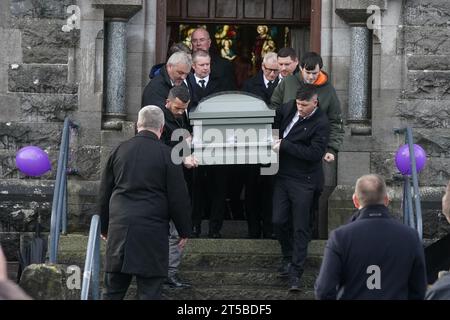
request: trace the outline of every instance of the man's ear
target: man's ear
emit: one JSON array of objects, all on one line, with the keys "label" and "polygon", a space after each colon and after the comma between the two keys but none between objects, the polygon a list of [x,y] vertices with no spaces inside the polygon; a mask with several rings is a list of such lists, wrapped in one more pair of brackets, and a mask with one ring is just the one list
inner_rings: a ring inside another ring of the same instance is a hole
[{"label": "man's ear", "polygon": [[386,207],[389,205],[390,200],[388,195],[386,194],[384,198],[383,202]]},{"label": "man's ear", "polygon": [[352,198],[354,206],[356,207],[354,208],[360,209],[360,204],[359,200],[356,195],[357,194],[353,194]]}]

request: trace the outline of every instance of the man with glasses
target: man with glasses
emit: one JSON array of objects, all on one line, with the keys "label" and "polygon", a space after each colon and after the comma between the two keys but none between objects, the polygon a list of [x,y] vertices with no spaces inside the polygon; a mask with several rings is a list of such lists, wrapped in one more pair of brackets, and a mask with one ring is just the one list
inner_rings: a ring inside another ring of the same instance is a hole
[{"label": "man with glasses", "polygon": [[[250,165],[241,172],[245,177],[245,206],[248,224],[248,230],[249,238],[274,238],[272,227],[272,201],[273,177],[268,175],[264,176],[260,175],[260,165]],[[273,52],[265,54],[262,62],[261,69],[255,76],[247,80],[243,86],[243,90],[256,95],[263,99],[267,105],[269,105],[271,96],[275,88],[279,82],[279,76],[277,54]]]},{"label": "man with glasses", "polygon": [[279,81],[279,71],[278,67],[277,54],[273,52],[265,54],[261,67],[261,71],[259,71],[257,75],[249,79],[244,83],[243,90],[244,91],[252,93],[260,97],[269,105],[272,94]]},{"label": "man with glasses", "polygon": [[209,53],[211,57],[211,73],[210,75],[211,79],[216,79],[221,81],[223,85],[221,85],[226,91],[231,90],[235,90],[235,85],[234,70],[233,66],[230,62],[216,54],[211,49],[211,39],[209,33],[206,29],[202,28],[198,28],[192,33],[191,37],[192,49],[193,53],[199,50],[203,50]]}]

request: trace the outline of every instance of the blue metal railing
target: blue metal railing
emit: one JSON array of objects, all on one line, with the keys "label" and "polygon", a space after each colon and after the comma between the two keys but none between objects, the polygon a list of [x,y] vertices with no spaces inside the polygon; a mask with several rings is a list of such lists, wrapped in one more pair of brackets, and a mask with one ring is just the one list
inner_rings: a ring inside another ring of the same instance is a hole
[{"label": "blue metal railing", "polygon": [[89,294],[91,288],[91,294],[92,300],[99,300],[100,296],[99,284],[100,262],[100,222],[99,224],[100,219],[99,215],[94,215],[91,220],[90,230],[89,235],[83,278],[81,293],[81,300],[89,300]]},{"label": "blue metal railing", "polygon": [[70,172],[67,169],[69,150],[70,136],[69,127],[76,128],[76,126],[67,118],[65,118],[62,135],[58,160],[58,164],[52,204],[51,217],[50,239],[49,244],[49,263],[57,263],[57,256],[60,232],[67,234],[67,176]]},{"label": "blue metal railing", "polygon": [[[423,226],[421,206],[420,195],[417,172],[412,131],[411,127],[407,127],[402,129],[396,129],[395,133],[406,133],[405,138],[405,143],[408,144],[411,167],[411,176],[405,175],[403,177],[404,181],[403,188],[403,197],[402,201],[403,215],[403,219],[404,223],[417,230],[418,233],[421,240],[423,239]],[[412,187],[410,186],[412,181]]]}]

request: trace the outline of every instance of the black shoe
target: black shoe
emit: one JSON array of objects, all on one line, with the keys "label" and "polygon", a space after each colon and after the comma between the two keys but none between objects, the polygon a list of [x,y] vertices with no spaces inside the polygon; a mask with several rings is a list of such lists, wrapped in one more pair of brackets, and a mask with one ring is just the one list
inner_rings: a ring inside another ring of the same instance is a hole
[{"label": "black shoe", "polygon": [[192,237],[194,238],[198,238],[200,236],[201,232],[201,226],[197,225],[199,226],[193,226],[192,231]]},{"label": "black shoe", "polygon": [[292,274],[289,278],[289,283],[290,289],[289,287],[289,292],[296,292],[300,291],[300,278],[297,276],[292,276]]},{"label": "black shoe", "polygon": [[173,276],[168,276],[166,281],[165,284],[168,284],[170,287],[175,288],[190,288],[191,286],[192,285],[186,282],[182,282],[177,276],[178,275],[171,275]]},{"label": "black shoe", "polygon": [[282,263],[282,264],[278,269],[277,271],[279,272],[279,277],[287,277],[289,274],[290,262],[288,261],[283,260]]},{"label": "black shoe", "polygon": [[222,237],[220,233],[218,232],[213,232],[215,233],[210,233],[208,236],[210,237],[208,238],[219,239]]}]

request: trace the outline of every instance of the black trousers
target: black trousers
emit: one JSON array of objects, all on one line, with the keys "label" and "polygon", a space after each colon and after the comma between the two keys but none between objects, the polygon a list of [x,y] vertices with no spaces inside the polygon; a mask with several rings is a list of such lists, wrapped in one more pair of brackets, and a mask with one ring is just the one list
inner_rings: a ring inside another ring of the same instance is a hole
[{"label": "black trousers", "polygon": [[272,206],[273,184],[273,176],[267,175],[260,175],[261,165],[247,165],[245,172],[245,206],[248,224],[249,238],[260,238],[261,234],[265,238],[270,238],[272,234]]},{"label": "black trousers", "polygon": [[[102,300],[123,300],[130,284],[133,276],[130,274],[105,272],[104,283],[105,287],[103,293]],[[148,278],[144,277],[136,276],[138,296],[140,300],[161,300],[162,285],[166,278],[167,277],[152,277]]]},{"label": "black trousers", "polygon": [[312,225],[312,217],[321,191],[318,185],[307,180],[303,181],[281,177],[276,177],[275,181],[273,199],[273,225],[275,233],[280,244],[284,260],[290,260],[291,264],[290,274],[297,276],[301,276],[307,255],[307,250],[308,244],[311,239]]}]

